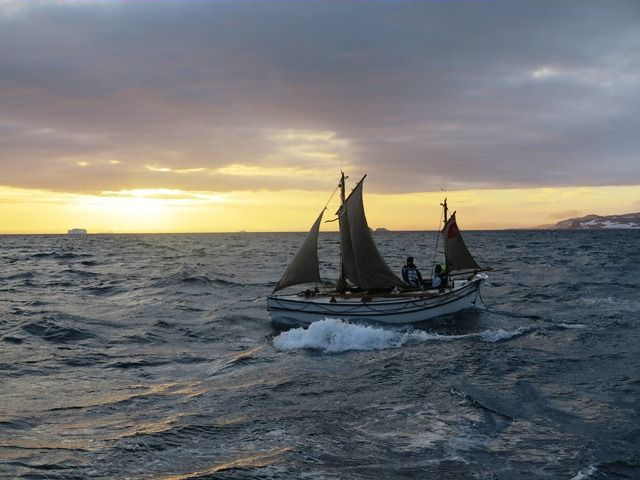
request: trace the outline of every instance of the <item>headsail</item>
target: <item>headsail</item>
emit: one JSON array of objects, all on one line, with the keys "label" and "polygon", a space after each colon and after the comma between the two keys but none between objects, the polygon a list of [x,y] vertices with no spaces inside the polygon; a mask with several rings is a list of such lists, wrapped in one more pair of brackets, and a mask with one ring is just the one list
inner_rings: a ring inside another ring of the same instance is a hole
[{"label": "headsail", "polygon": [[481,268],[476,262],[470,253],[466,245],[458,228],[454,212],[443,227],[443,232],[446,262],[448,271],[481,270]]},{"label": "headsail", "polygon": [[276,286],[273,291],[274,292],[293,285],[312,282],[320,282],[320,278],[317,249],[318,236],[324,209],[323,209],[296,254],[293,260]]},{"label": "headsail", "polygon": [[380,254],[375,244],[366,220],[362,197],[364,176],[345,201],[345,207],[340,218],[340,224],[344,273],[348,280],[364,289],[371,289],[386,288],[404,285],[404,282],[393,273]]}]

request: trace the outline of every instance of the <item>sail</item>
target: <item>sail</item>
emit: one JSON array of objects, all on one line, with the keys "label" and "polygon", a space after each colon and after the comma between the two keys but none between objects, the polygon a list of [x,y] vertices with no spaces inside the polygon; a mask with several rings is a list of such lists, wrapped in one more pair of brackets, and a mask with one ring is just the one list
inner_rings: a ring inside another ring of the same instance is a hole
[{"label": "sail", "polygon": [[344,288],[344,280],[349,280],[352,284],[356,285],[360,284],[353,251],[353,247],[351,239],[350,226],[348,212],[342,206],[338,212],[339,218],[339,224],[341,248],[342,270],[340,279],[338,283],[339,288]]},{"label": "sail", "polygon": [[481,270],[481,268],[476,262],[470,253],[466,245],[458,228],[454,212],[445,225],[443,230],[445,253],[447,268],[449,272],[457,270]]},{"label": "sail", "polygon": [[[340,227],[341,231],[341,241],[347,240],[351,245],[351,252],[349,252],[347,243],[342,245],[343,253],[343,261],[350,258],[345,264],[347,278],[355,284],[365,289],[371,289],[386,288],[404,285],[404,282],[393,273],[380,254],[375,244],[366,220],[362,198],[363,178],[353,191],[345,202],[346,212],[346,221],[343,222],[341,217]],[[344,224],[348,224],[348,234],[342,232]],[[353,268],[354,272],[349,271],[348,268]],[[354,266],[349,266],[350,260]]]},{"label": "sail", "polygon": [[320,282],[319,266],[318,261],[317,248],[318,236],[324,209],[323,209],[296,254],[293,260],[290,264],[282,277],[277,284],[273,291],[274,292],[293,285],[312,282]]}]

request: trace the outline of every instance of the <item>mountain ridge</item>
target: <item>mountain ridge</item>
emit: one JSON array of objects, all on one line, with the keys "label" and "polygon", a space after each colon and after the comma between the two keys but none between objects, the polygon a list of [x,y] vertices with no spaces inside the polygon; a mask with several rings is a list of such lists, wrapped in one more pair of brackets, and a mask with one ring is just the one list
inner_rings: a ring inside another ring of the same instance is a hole
[{"label": "mountain ridge", "polygon": [[583,217],[572,218],[560,221],[553,225],[544,226],[538,227],[543,229],[560,230],[580,230],[603,229],[640,229],[640,212],[632,213],[603,216],[600,215],[590,214]]}]

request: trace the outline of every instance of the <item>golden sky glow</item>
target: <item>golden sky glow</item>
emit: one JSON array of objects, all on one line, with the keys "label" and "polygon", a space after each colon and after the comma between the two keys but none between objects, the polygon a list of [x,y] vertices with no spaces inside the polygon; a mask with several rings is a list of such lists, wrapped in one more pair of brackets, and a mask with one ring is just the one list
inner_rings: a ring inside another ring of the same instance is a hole
[{"label": "golden sky glow", "polygon": [[[151,189],[107,191],[99,195],[70,194],[40,190],[0,187],[0,233],[65,233],[68,228],[85,228],[91,233],[205,232],[262,231],[303,231],[308,229],[332,192],[280,191],[192,192],[168,189]],[[522,228],[552,224],[561,219],[595,213],[606,215],[640,210],[640,186],[620,187],[535,188],[527,189],[464,190],[447,193],[451,208],[457,210],[460,225],[465,229]],[[443,196],[442,192],[402,194],[367,194],[365,185],[365,206],[369,223],[372,228],[384,227],[393,230],[431,230],[436,228],[440,214],[439,205]],[[332,218],[337,202],[335,196],[324,219]],[[322,226],[327,231],[336,229],[336,223]]]},{"label": "golden sky glow", "polygon": [[62,233],[75,226],[94,232],[306,231],[332,191],[342,170],[356,180],[359,174],[368,173],[364,191],[369,225],[395,230],[436,229],[443,186],[463,229],[535,227],[589,214],[620,214],[640,211],[640,115],[640,64],[638,56],[637,2],[615,2],[614,8],[597,2],[581,5],[582,19],[576,23],[573,3],[549,7],[539,2],[518,2],[518,16],[506,2],[344,2],[136,2],[110,0],[0,2],[0,232]]}]

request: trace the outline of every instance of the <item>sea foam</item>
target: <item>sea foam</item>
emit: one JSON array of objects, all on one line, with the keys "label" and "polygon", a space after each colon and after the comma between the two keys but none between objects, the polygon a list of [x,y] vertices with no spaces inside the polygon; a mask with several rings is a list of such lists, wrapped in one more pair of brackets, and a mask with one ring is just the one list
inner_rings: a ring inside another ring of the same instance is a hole
[{"label": "sea foam", "polygon": [[392,329],[348,323],[338,319],[327,318],[313,323],[306,328],[295,328],[282,333],[274,338],[273,343],[277,350],[316,349],[329,353],[335,353],[353,350],[377,350],[400,347],[407,344],[418,343],[432,340],[439,341],[449,341],[470,338],[479,338],[484,341],[491,342],[497,342],[518,336],[530,331],[521,327],[513,331],[498,330],[458,335],[446,335],[411,329]]},{"label": "sea foam", "polygon": [[587,468],[578,472],[575,476],[570,479],[573,480],[585,480],[589,478],[595,473],[597,472],[597,468],[593,465],[592,465]]}]

